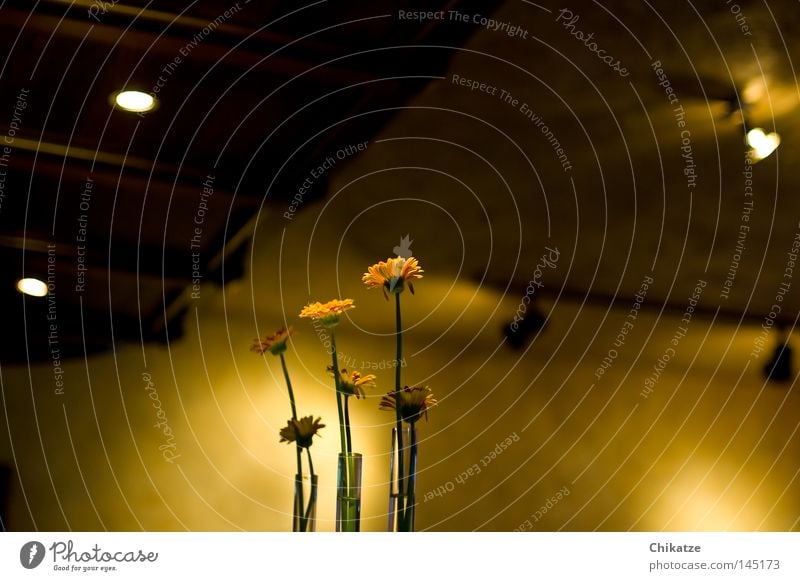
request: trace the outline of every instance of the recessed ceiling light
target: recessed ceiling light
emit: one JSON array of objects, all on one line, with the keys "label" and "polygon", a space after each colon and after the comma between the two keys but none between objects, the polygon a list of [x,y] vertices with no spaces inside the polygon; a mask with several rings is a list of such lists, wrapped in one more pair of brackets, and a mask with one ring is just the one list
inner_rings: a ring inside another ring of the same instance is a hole
[{"label": "recessed ceiling light", "polygon": [[113,94],[113,101],[115,105],[124,110],[132,112],[146,112],[154,109],[156,105],[156,101],[153,95],[135,90],[126,90]]},{"label": "recessed ceiling light", "polygon": [[41,280],[34,278],[22,278],[17,283],[17,290],[21,293],[36,297],[42,297],[46,295],[48,291],[47,285]]},{"label": "recessed ceiling light", "polygon": [[775,132],[767,134],[760,128],[754,128],[747,133],[746,139],[747,143],[751,148],[751,154],[756,161],[763,159],[770,155],[777,148],[780,143],[780,136]]}]

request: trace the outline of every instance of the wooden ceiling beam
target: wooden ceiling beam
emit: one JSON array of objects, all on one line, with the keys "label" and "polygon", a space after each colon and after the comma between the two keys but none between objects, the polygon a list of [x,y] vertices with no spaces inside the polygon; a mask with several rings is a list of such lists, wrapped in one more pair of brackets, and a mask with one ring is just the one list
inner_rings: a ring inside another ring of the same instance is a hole
[{"label": "wooden ceiling beam", "polygon": [[[146,278],[149,283],[159,280],[170,286],[191,284],[192,278],[192,254],[188,252],[177,252],[171,249],[148,247],[138,247],[123,243],[112,242],[109,249],[108,241],[80,247],[75,240],[54,240],[45,233],[28,231],[24,233],[0,234],[0,254],[11,254],[4,259],[7,263],[15,260],[21,262],[24,254],[26,276],[40,276],[47,272],[48,256],[55,256],[53,264],[57,272],[71,273],[77,275],[79,268],[83,268],[86,274],[107,273],[123,273]],[[199,266],[200,274],[206,271],[202,262]]]},{"label": "wooden ceiling beam", "polygon": [[[144,52],[169,62],[187,52],[186,60],[206,65],[220,63],[221,56],[225,55],[224,65],[288,78],[292,78],[316,67],[320,62],[285,55],[288,51],[265,58],[270,53],[286,44],[271,44],[258,52],[240,46],[230,51],[237,43],[221,44],[207,40],[194,42],[191,34],[178,36],[96,22],[86,17],[80,19],[44,14],[35,14],[32,18],[30,11],[4,7],[0,27],[13,29],[16,33],[19,29],[26,28],[40,33],[51,34],[80,41],[86,38],[88,42],[100,45],[122,47],[139,54]],[[337,85],[356,83],[373,79],[375,75],[371,72],[335,66],[318,67],[304,76],[307,80]],[[332,57],[337,49],[332,46],[328,52]],[[193,43],[188,52],[187,47],[189,42]],[[194,34],[202,30],[201,26]]]},{"label": "wooden ceiling beam", "polygon": [[[84,183],[89,177],[99,186],[114,190],[148,192],[152,195],[199,198],[205,176],[197,169],[190,169],[181,173],[196,176],[193,184],[187,183],[186,178],[176,181],[163,180],[164,168],[162,162],[147,161],[140,164],[132,165],[127,162],[131,159],[119,156],[117,168],[110,170],[111,154],[99,156],[107,163],[90,166],[91,161],[85,157],[72,155],[80,148],[69,148],[65,145],[50,143],[46,149],[39,150],[36,158],[30,154],[37,151],[35,144],[40,143],[33,140],[18,137],[14,141],[12,148],[19,150],[22,155],[11,155],[7,167],[13,171],[28,172],[32,171],[52,179],[60,183]],[[259,206],[261,193],[257,197],[244,192],[235,194],[215,185],[214,198],[225,203],[226,208],[233,203],[237,208],[255,208]],[[151,177],[148,173],[152,169],[158,169],[157,174]],[[177,167],[172,175],[177,175]],[[53,157],[62,160],[56,162]],[[3,130],[0,126],[0,135]]]}]

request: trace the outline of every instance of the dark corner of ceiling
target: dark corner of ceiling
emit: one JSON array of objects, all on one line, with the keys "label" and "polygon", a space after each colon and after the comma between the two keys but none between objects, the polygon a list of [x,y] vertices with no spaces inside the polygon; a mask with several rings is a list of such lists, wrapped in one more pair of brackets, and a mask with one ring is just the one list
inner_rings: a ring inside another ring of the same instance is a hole
[{"label": "dark corner of ceiling", "polygon": [[[371,139],[434,78],[443,74],[455,52],[476,31],[477,25],[443,21],[409,22],[397,17],[400,10],[467,10],[462,1],[390,2],[373,5],[337,0],[302,8],[287,0],[230,9],[220,16],[218,5],[163,0],[157,10],[138,0],[94,4],[96,14],[87,14],[87,4],[44,0],[32,7],[22,0],[10,0],[2,6],[0,48],[15,55],[0,77],[0,128],[6,136],[13,129],[13,142],[1,155],[0,255],[7,266],[0,293],[7,310],[0,342],[0,364],[56,361],[114,349],[125,343],[169,342],[181,336],[198,284],[225,284],[243,276],[248,242],[260,211],[286,205],[307,170],[332,149]],[[158,109],[139,116],[112,107],[113,94],[124,88],[139,88],[157,96]],[[36,277],[50,287],[45,297],[24,296],[14,288],[22,277]],[[327,196],[327,183],[322,179],[307,194],[306,202]],[[481,3],[483,14],[494,12],[500,1]]]}]

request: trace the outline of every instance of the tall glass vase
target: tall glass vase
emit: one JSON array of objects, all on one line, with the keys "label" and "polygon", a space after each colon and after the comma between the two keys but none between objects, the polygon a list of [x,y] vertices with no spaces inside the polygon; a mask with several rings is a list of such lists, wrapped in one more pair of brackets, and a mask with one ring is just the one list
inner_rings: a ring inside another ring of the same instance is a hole
[{"label": "tall glass vase", "polygon": [[[295,475],[294,492],[293,525],[292,532],[316,532],[316,515],[318,482],[318,475],[314,474],[309,483],[307,477],[304,479],[300,474]],[[308,490],[307,502],[304,496],[304,490]]]},{"label": "tall glass vase", "polygon": [[362,472],[362,455],[358,453],[350,454],[340,454],[338,458],[336,521],[336,532],[360,532],[361,496]]},{"label": "tall glass vase", "polygon": [[404,424],[401,431],[402,439],[402,449],[399,445],[396,428],[392,428],[392,435],[390,465],[390,487],[387,531],[392,532],[413,532],[415,528],[416,498],[415,490],[416,486],[417,458],[417,434],[415,424]]}]

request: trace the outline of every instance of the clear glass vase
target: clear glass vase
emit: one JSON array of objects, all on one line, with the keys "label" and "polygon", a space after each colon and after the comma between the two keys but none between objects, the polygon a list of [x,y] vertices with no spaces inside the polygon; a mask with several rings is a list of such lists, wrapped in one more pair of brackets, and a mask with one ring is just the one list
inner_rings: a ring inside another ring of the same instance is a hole
[{"label": "clear glass vase", "polygon": [[[293,532],[316,532],[316,516],[318,481],[318,477],[316,474],[310,479],[297,474],[295,477],[294,489]],[[305,489],[308,489],[308,496],[304,494]]]},{"label": "clear glass vase", "polygon": [[404,424],[401,431],[402,441],[398,441],[396,428],[392,428],[392,434],[390,464],[390,487],[387,531],[392,532],[413,532],[415,528],[416,498],[415,494],[417,465],[417,434],[415,424]]},{"label": "clear glass vase", "polygon": [[336,532],[360,532],[361,498],[362,472],[362,454],[356,453],[347,455],[340,453],[338,457],[336,520]]}]

